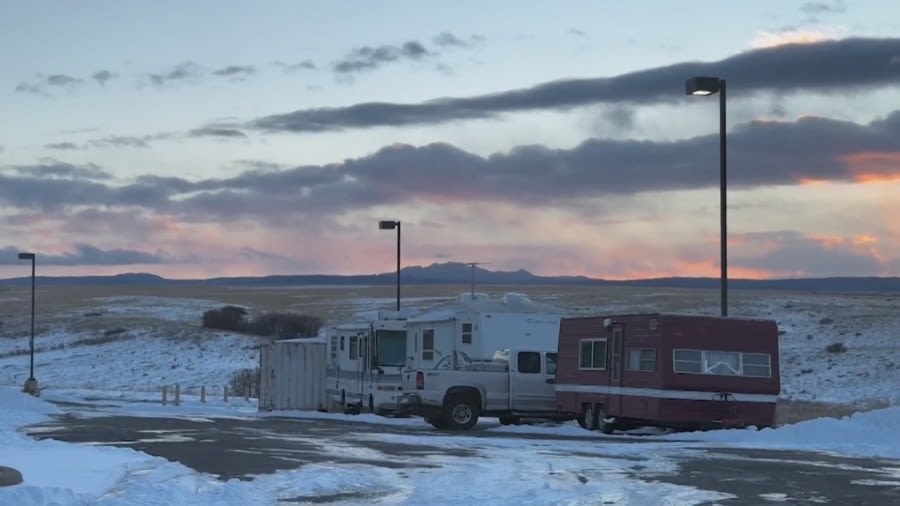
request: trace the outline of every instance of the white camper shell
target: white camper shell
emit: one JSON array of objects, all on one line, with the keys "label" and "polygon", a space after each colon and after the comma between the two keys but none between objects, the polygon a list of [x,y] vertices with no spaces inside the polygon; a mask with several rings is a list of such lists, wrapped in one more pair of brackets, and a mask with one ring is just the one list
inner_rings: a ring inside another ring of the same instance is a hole
[{"label": "white camper shell", "polygon": [[486,293],[463,293],[454,300],[410,317],[407,321],[406,369],[458,368],[469,362],[490,362],[497,349],[514,348],[557,349],[560,320],[566,312],[561,308],[548,304],[534,302],[524,294],[509,292],[498,298],[490,298]]},{"label": "white camper shell", "polygon": [[327,395],[333,404],[338,404],[343,411],[384,413],[396,410],[397,397],[401,389],[401,378],[400,373],[405,361],[407,341],[406,334],[407,319],[415,310],[410,309],[398,311],[371,311],[358,314],[350,321],[330,326],[328,333]]}]

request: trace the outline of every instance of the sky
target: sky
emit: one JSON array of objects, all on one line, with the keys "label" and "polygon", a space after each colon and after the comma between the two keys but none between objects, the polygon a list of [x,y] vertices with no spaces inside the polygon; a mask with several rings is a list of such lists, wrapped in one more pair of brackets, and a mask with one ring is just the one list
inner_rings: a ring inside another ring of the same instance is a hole
[{"label": "sky", "polygon": [[40,275],[69,275],[150,272],[173,278],[315,273],[358,274],[393,271],[396,261],[395,232],[377,229],[379,219],[401,220],[403,266],[452,261],[486,263],[485,268],[620,279],[662,276],[719,276],[719,99],[685,95],[685,79],[699,74],[727,81],[728,257],[730,277],[763,278],[900,274],[900,81],[900,37],[883,1],[770,1],[715,3],[691,9],[676,1],[472,2],[398,1],[120,2],[77,2],[18,2],[4,6],[0,32],[0,59],[0,207],[0,278],[30,274],[16,252],[36,251]]}]

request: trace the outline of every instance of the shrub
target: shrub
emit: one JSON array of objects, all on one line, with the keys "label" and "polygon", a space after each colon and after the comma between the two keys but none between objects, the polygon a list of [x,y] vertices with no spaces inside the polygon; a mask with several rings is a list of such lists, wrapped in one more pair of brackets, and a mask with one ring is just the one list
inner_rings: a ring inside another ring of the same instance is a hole
[{"label": "shrub", "polygon": [[247,309],[231,305],[227,305],[217,309],[209,310],[204,313],[202,319],[202,326],[206,328],[233,331],[243,331],[246,325]]},{"label": "shrub", "polygon": [[263,314],[253,320],[248,326],[247,331],[253,334],[281,339],[304,337],[311,337],[317,334],[323,323],[320,318],[301,314],[272,312]]},{"label": "shrub", "polygon": [[835,342],[830,344],[825,348],[827,352],[832,353],[842,353],[847,351],[846,346],[841,342]]},{"label": "shrub", "polygon": [[242,369],[232,373],[228,386],[230,392],[236,396],[243,396],[249,387],[251,397],[259,398],[260,392],[260,370],[258,367],[253,369]]}]

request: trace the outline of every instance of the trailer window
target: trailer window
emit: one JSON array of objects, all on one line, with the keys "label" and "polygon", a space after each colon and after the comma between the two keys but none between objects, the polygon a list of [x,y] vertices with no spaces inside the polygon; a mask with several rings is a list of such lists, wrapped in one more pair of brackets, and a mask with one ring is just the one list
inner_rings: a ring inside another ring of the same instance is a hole
[{"label": "trailer window", "polygon": [[580,341],[579,358],[579,369],[586,370],[606,370],[607,357],[607,338],[600,339],[584,339]]},{"label": "trailer window", "polygon": [[629,348],[628,353],[628,362],[627,371],[648,372],[655,372],[656,366],[656,350],[653,348]]},{"label": "trailer window", "polygon": [[673,368],[675,373],[703,373],[703,361],[702,352],[698,350],[690,350],[676,349],[674,352]]},{"label": "trailer window", "polygon": [[541,358],[539,352],[523,352],[525,351],[517,353],[517,366],[518,372],[522,373],[537,374],[541,372]]},{"label": "trailer window", "polygon": [[462,323],[462,329],[461,338],[463,344],[471,344],[472,342],[473,327],[472,323]]},{"label": "trailer window", "polygon": [[421,356],[422,360],[426,360],[430,361],[434,359],[434,329],[424,329],[422,333],[422,349]]},{"label": "trailer window", "polygon": [[743,376],[768,378],[771,377],[771,358],[769,354],[761,353],[742,353]]},{"label": "trailer window", "polygon": [[705,351],[705,366],[704,371],[708,374],[730,376],[740,375],[741,371],[741,355],[739,352]]}]

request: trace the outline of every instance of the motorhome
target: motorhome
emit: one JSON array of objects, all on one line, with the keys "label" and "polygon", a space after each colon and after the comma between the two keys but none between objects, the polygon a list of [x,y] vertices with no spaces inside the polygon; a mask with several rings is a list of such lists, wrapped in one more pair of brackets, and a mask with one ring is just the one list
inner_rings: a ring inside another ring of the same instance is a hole
[{"label": "motorhome", "polygon": [[346,412],[358,412],[363,411],[384,414],[395,410],[401,387],[400,371],[405,363],[407,340],[407,318],[416,311],[408,309],[399,311],[373,311],[360,313],[350,320],[333,325],[328,329],[328,362],[326,376],[326,392],[330,400]]},{"label": "motorhome", "polygon": [[508,292],[498,298],[491,298],[486,293],[473,292],[461,294],[452,300],[407,318],[407,352],[405,364],[407,370],[445,368],[455,369],[466,363],[491,361],[496,350],[506,348],[519,348],[556,349],[559,333],[559,321],[567,313],[563,309],[549,304],[534,302],[524,294]]},{"label": "motorhome", "polygon": [[709,428],[750,426],[769,427],[775,425],[775,409],[780,387],[778,327],[774,320],[655,313],[563,318],[560,324],[556,385],[557,411],[574,414],[582,427],[607,433],[639,426],[652,426],[688,430]]}]

